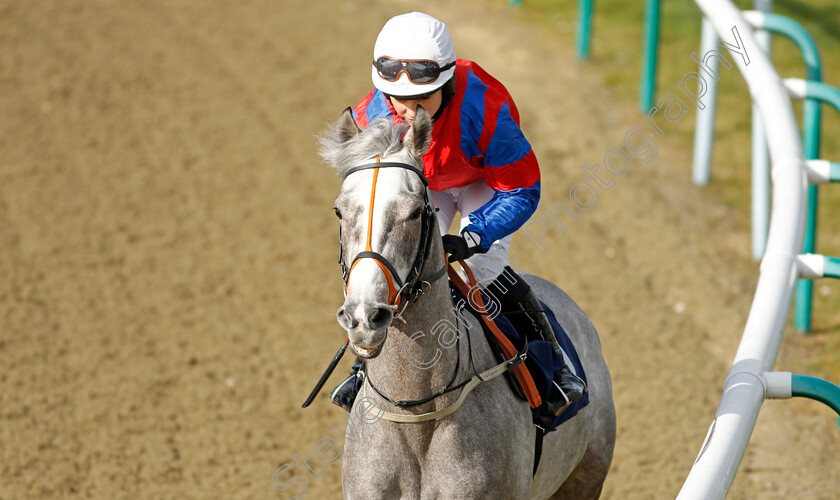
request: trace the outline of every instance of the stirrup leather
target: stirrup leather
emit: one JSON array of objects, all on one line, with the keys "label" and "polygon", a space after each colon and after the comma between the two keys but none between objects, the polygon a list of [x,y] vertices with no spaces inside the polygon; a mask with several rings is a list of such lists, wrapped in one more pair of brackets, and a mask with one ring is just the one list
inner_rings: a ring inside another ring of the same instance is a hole
[{"label": "stirrup leather", "polygon": [[[552,408],[554,414],[559,415],[570,405],[582,397],[587,391],[586,383],[579,377],[573,373],[566,362],[564,353],[561,347],[541,305],[531,289],[518,304],[522,311],[532,324],[535,331],[541,339],[551,343],[563,366],[558,371],[560,385],[556,377],[552,382],[558,393],[562,396],[563,400],[552,404],[556,408]],[[566,388],[561,387],[561,383]]]}]

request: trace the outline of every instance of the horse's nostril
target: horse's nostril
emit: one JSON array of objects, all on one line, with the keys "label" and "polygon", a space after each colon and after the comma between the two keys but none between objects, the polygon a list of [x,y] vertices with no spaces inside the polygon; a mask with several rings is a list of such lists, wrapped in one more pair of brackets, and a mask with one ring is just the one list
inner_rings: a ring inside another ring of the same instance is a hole
[{"label": "horse's nostril", "polygon": [[352,329],[358,325],[357,321],[353,315],[348,313],[346,306],[341,306],[337,311],[336,315],[338,321],[341,326],[347,329]]},{"label": "horse's nostril", "polygon": [[386,306],[377,306],[368,314],[368,324],[371,329],[377,330],[388,325],[393,318],[393,314],[390,307]]}]

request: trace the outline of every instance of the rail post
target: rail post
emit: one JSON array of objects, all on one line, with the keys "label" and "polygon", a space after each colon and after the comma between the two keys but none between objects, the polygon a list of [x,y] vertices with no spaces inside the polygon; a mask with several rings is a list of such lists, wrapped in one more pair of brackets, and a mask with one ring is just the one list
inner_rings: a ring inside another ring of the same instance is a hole
[{"label": "rail post", "polygon": [[[692,171],[692,179],[695,184],[701,186],[708,184],[711,176],[711,160],[713,155],[714,137],[714,128],[718,89],[718,81],[714,78],[709,78],[707,94],[708,98],[708,104],[705,109],[696,111],[696,119]],[[698,74],[702,71],[703,61],[708,53],[718,48],[719,40],[710,21],[704,17],[702,21],[699,63]],[[706,64],[711,72],[719,75],[719,57],[710,57]]]},{"label": "rail post", "polygon": [[578,4],[579,8],[578,13],[577,44],[577,57],[581,60],[585,60],[589,59],[590,47],[591,25],[592,7],[593,0],[579,0]]},{"label": "rail post", "polygon": [[[809,33],[798,23],[786,17],[776,14],[752,11],[745,13],[745,18],[755,27],[786,36],[797,46],[803,57],[806,67],[807,81],[822,82],[822,63],[818,48]],[[821,128],[821,112],[819,98],[806,97],[803,107],[803,151],[807,160],[819,159]],[[796,293],[794,325],[797,330],[807,333],[811,328],[811,319],[813,283],[802,279],[797,285]],[[816,238],[816,225],[818,190],[817,186],[809,186],[809,197],[805,238],[803,245],[803,253],[811,253],[815,250]]]},{"label": "rail post", "polygon": [[640,108],[643,113],[647,113],[653,105],[653,99],[655,91],[655,85],[660,23],[660,15],[661,9],[660,0],[646,0],[645,14],[642,71],[640,89]]},{"label": "rail post", "polygon": [[[751,110],[752,136],[751,209],[752,255],[755,260],[760,260],[766,248],[770,213],[770,191],[771,185],[769,152],[760,113],[755,103],[752,103]],[[771,37],[769,32],[760,29],[755,32],[755,37],[760,49],[770,57],[771,53]],[[772,0],[754,0],[754,7],[756,11],[767,13],[772,11]]]},{"label": "rail post", "polygon": [[[840,113],[840,90],[819,81],[805,80],[792,78],[783,81],[792,98],[805,99],[803,113],[805,122],[804,133],[804,145],[807,151],[806,157],[818,155],[821,111],[819,105],[823,102],[832,106]],[[794,325],[797,330],[804,333],[810,332],[811,324],[813,285],[811,280],[802,279],[797,282]],[[809,188],[808,211],[806,225],[805,240],[803,246],[803,254],[810,254],[815,252],[817,204],[817,187],[813,181]],[[833,181],[835,164],[829,163],[829,181]],[[819,54],[815,51],[812,55],[812,61],[819,62]],[[809,157],[809,165],[817,164],[818,160]],[[819,68],[819,64],[814,64],[814,68]]]}]

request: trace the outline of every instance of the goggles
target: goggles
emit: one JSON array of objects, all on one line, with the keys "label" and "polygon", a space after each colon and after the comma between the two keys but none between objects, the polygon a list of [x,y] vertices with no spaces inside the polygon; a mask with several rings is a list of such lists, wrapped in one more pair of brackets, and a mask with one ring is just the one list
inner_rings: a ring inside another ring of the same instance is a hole
[{"label": "goggles", "polygon": [[382,57],[372,62],[378,73],[383,80],[391,82],[396,81],[401,73],[405,73],[411,82],[417,84],[426,84],[431,83],[438,79],[441,73],[455,66],[455,60],[442,67],[433,61],[427,60],[406,60],[394,59],[387,57]]}]

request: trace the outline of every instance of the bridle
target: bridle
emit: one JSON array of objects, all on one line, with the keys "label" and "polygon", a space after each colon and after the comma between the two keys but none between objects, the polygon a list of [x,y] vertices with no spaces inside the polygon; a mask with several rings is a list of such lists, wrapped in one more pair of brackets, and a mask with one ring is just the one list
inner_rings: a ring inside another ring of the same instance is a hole
[{"label": "bridle", "polygon": [[[431,284],[449,272],[451,280],[459,279],[451,265],[445,263],[441,269],[427,278],[421,278],[431,250],[431,242],[438,227],[434,208],[428,196],[428,182],[421,170],[411,165],[400,162],[382,162],[378,156],[375,162],[359,165],[348,170],[344,178],[358,171],[373,169],[373,173],[365,249],[357,254],[349,267],[345,264],[341,230],[339,237],[339,263],[342,269],[345,297],[351,271],[361,259],[372,258],[384,273],[389,287],[388,303],[396,318],[403,313],[407,305],[431,290]],[[380,168],[401,168],[415,173],[423,183],[424,206],[422,214],[420,239],[414,261],[403,283],[399,274],[387,258],[372,249],[372,227],[377,180]],[[456,344],[458,350],[456,366],[451,379],[444,389],[428,397],[415,400],[394,400],[378,389],[366,375],[364,367],[360,369],[360,374],[377,394],[397,407],[410,407],[424,404],[455,390],[462,389],[459,397],[450,405],[442,409],[422,414],[399,414],[380,410],[381,417],[387,420],[403,423],[415,423],[438,419],[457,411],[470,392],[479,384],[493,379],[512,369],[518,369],[527,356],[527,342],[520,352],[512,351],[512,356],[491,368],[480,373],[476,371],[473,361],[471,342],[468,343],[470,365],[475,376],[455,384],[460,365],[460,321]],[[336,364],[340,354],[338,354],[304,406],[310,402]],[[465,262],[460,262],[472,283],[477,283],[474,276]],[[479,305],[484,308],[483,303],[479,296]],[[466,288],[461,292],[466,296]],[[470,336],[465,331],[468,341]]]},{"label": "bridle", "polygon": [[[436,211],[429,198],[428,191],[428,181],[418,168],[402,162],[381,162],[378,156],[375,162],[364,164],[348,169],[345,179],[355,172],[372,169],[373,173],[365,249],[354,257],[349,267],[344,260],[344,253],[341,230],[339,236],[339,261],[342,271],[344,286],[344,292],[346,296],[350,275],[355,266],[363,259],[373,259],[384,273],[389,287],[388,304],[396,318],[402,314],[409,303],[416,301],[421,296],[430,291],[432,283],[446,274],[446,263],[441,269],[425,279],[421,277],[430,254],[433,236],[438,227],[435,213]],[[415,173],[423,184],[424,207],[421,216],[421,224],[420,239],[414,260],[404,281],[400,277],[395,268],[387,258],[372,249],[372,232],[374,207],[377,181],[380,168],[401,168]]]}]

